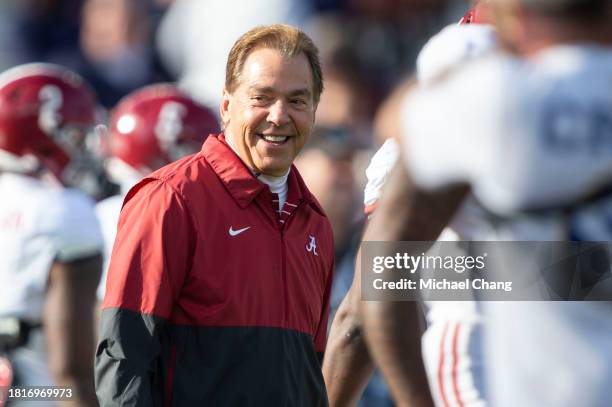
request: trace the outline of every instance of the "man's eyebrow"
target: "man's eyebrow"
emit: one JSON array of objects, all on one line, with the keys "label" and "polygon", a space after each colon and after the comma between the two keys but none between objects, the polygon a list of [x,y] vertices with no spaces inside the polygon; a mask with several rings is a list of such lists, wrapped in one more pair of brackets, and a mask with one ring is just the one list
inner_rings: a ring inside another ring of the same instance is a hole
[{"label": "man's eyebrow", "polygon": [[[248,88],[249,92],[262,93],[267,94],[271,94],[276,93],[275,89],[271,87],[262,87],[254,85]],[[305,87],[301,89],[297,89],[293,91],[289,92],[288,96],[292,97],[299,96],[304,96],[311,97],[311,91]]]},{"label": "man's eyebrow", "polygon": [[248,88],[248,90],[251,92],[264,93],[274,93],[274,89],[271,87],[262,87],[254,85],[253,85]]},{"label": "man's eyebrow", "polygon": [[295,97],[296,96],[305,96],[310,97],[311,95],[311,91],[308,89],[304,88],[302,89],[298,89],[293,91],[289,93],[289,96]]}]

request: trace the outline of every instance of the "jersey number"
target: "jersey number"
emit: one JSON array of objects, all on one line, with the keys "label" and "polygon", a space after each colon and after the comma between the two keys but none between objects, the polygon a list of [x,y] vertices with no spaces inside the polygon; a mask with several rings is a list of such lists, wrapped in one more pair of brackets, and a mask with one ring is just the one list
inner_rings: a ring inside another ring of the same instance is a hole
[{"label": "jersey number", "polygon": [[549,109],[544,113],[543,130],[544,142],[548,146],[557,150],[569,152],[582,151],[591,154],[612,154],[612,116],[610,112],[610,108],[603,105],[595,106],[584,106],[576,101],[566,100],[551,102]]}]

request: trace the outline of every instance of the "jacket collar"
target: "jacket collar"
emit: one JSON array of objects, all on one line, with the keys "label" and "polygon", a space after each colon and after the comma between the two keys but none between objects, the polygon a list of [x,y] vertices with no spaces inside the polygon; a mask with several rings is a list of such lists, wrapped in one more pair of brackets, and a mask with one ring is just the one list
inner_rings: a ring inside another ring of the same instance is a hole
[{"label": "jacket collar", "polygon": [[322,208],[312,193],[308,189],[304,181],[296,167],[292,165],[288,180],[289,184],[287,197],[287,201],[291,201],[295,200],[299,203],[303,200],[307,202],[316,211],[323,216],[326,216]]},{"label": "jacket collar", "polygon": [[[256,178],[251,171],[227,143],[223,134],[208,136],[202,147],[202,154],[213,170],[225,186],[228,191],[241,208],[247,207],[267,186]],[[319,212],[323,215],[323,211],[314,197],[307,188],[302,178],[296,168],[292,165],[288,180],[288,197],[298,202],[305,200]]]}]

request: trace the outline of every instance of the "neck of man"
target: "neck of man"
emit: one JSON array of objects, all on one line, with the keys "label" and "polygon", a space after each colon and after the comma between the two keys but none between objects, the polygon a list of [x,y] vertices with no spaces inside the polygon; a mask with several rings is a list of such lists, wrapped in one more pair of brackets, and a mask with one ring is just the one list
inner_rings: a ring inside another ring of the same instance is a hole
[{"label": "neck of man", "polygon": [[279,201],[278,210],[281,211],[286,201],[287,196],[288,192],[288,178],[290,170],[288,170],[285,174],[279,177],[262,174],[257,177],[261,182],[265,183],[273,194],[277,194]]},{"label": "neck of man", "polygon": [[275,176],[258,173],[258,172],[251,168],[242,160],[231,136],[226,135],[225,139],[227,143],[234,152],[246,165],[257,179],[267,185],[272,193],[278,195],[279,203],[278,210],[281,211],[286,201],[288,190],[288,177],[290,172],[289,168],[286,173],[280,176]]}]

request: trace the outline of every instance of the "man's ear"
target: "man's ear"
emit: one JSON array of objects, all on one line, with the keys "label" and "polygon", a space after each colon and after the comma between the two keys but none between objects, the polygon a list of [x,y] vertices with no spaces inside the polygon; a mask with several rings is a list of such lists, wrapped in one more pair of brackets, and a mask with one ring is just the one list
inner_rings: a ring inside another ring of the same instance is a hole
[{"label": "man's ear", "polygon": [[224,128],[228,125],[230,116],[230,110],[231,94],[224,87],[221,101],[220,106],[219,114]]}]

